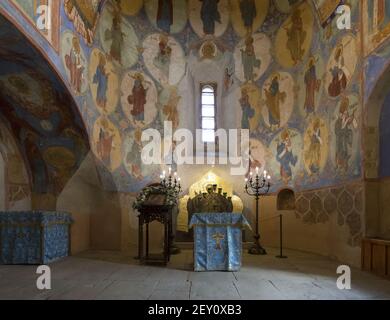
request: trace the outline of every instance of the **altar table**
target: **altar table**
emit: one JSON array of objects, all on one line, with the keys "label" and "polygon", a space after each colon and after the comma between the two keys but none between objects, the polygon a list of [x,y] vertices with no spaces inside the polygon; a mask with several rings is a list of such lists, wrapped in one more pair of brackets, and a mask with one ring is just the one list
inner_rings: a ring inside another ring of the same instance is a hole
[{"label": "altar table", "polygon": [[244,216],[240,213],[196,213],[192,216],[189,227],[194,229],[194,271],[237,271],[241,269],[242,249],[242,229],[246,226],[250,227],[248,222]]},{"label": "altar table", "polygon": [[59,212],[38,212],[28,211],[26,212],[0,212],[0,264],[46,264],[61,258],[68,256],[69,252],[70,235],[69,228],[72,221],[70,214]]}]

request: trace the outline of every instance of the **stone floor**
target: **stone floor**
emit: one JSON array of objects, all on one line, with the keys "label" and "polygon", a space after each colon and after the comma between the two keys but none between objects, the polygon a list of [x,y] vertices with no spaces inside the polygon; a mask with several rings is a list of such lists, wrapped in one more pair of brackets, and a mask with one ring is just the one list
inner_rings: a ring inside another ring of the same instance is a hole
[{"label": "stone floor", "polygon": [[272,249],[267,256],[252,256],[245,254],[243,258],[243,269],[239,272],[210,272],[198,273],[192,272],[192,251],[186,249],[180,254],[172,257],[169,267],[140,266],[133,256],[109,252],[87,252],[78,256],[70,257],[50,265],[52,274],[52,290],[40,291],[36,288],[36,266],[0,266],[0,299],[157,299],[254,299],[258,300],[277,299],[390,299],[390,281],[368,274],[357,269],[352,269],[352,290],[339,290],[336,285],[338,263],[320,256],[294,251],[287,251],[288,259],[277,259]]}]

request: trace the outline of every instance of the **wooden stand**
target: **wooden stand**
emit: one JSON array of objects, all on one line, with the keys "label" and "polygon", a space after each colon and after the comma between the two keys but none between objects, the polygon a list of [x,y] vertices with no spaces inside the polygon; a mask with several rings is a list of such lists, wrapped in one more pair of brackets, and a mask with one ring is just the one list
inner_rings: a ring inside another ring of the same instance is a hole
[{"label": "wooden stand", "polygon": [[[139,219],[139,240],[138,257],[141,263],[145,264],[150,263],[167,265],[170,259],[170,254],[172,227],[172,214],[173,208],[172,206],[158,205],[144,205],[139,211],[140,213],[138,217]],[[154,221],[158,221],[164,225],[164,236],[163,251],[162,255],[150,255],[149,250],[149,224]],[[146,225],[146,232],[145,251],[144,249],[144,225]]]}]

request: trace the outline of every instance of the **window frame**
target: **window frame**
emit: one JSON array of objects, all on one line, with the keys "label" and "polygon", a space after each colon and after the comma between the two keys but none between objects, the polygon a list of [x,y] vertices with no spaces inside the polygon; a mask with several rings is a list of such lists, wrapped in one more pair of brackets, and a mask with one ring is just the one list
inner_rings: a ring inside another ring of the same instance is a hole
[{"label": "window frame", "polygon": [[203,128],[203,119],[206,118],[211,118],[213,117],[209,117],[203,116],[203,95],[203,91],[206,87],[210,87],[213,89],[214,99],[214,129],[214,135],[218,129],[217,126],[217,117],[218,113],[217,98],[217,83],[213,82],[201,82],[200,85],[200,94],[199,111],[200,109],[199,116],[200,126],[199,126],[202,132],[202,137],[201,135],[202,143],[205,144],[217,144],[216,137],[215,135],[214,137],[214,141],[204,141],[203,138],[203,131],[207,130],[211,130],[213,129],[209,129]]}]

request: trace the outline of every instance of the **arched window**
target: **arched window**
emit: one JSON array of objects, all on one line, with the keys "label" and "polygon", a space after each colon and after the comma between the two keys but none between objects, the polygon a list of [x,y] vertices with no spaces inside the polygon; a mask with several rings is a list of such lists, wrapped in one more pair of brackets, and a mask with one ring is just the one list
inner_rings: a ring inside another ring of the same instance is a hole
[{"label": "arched window", "polygon": [[280,191],[277,196],[277,210],[295,210],[295,194],[293,190],[289,189],[284,189]]},{"label": "arched window", "polygon": [[201,119],[202,141],[205,143],[215,143],[216,119],[216,84],[201,84]]}]

